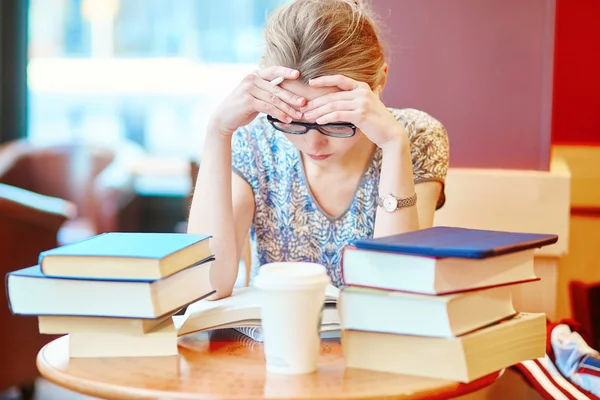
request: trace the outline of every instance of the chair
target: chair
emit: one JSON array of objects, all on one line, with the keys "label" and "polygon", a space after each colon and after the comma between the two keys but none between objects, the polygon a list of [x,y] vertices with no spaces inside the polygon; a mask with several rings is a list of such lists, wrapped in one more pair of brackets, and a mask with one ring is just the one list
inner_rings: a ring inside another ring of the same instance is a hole
[{"label": "chair", "polygon": [[129,143],[119,146],[119,152],[107,146],[87,142],[75,141],[66,143],[49,145],[36,145],[25,139],[20,139],[0,147],[0,183],[4,183],[46,196],[59,198],[70,201],[77,207],[77,217],[66,222],[58,232],[58,244],[62,245],[83,239],[104,232],[133,230],[126,212],[135,196],[132,177],[128,166],[143,154],[142,150]]},{"label": "chair", "polygon": [[590,337],[591,343],[588,344],[595,349],[600,350],[600,282],[594,283],[586,283],[579,281],[571,281],[569,284],[569,293],[571,305],[571,310],[572,318],[583,326],[586,332]]},{"label": "chair", "polygon": [[[244,244],[241,258],[245,268],[245,286],[249,286],[250,282],[251,274],[251,247],[249,233]],[[200,166],[198,162],[194,160],[190,160],[190,169],[191,189],[188,195],[187,204],[187,208],[189,209],[191,205],[191,201],[193,194]]]},{"label": "chair", "polygon": [[[9,272],[37,264],[39,252],[57,247],[57,235],[60,228],[64,223],[74,216],[75,205],[62,199],[45,196],[12,186],[0,184],[0,269],[3,278]],[[34,381],[38,374],[35,361],[37,354],[41,347],[56,337],[43,335],[38,333],[37,317],[14,315],[10,312],[5,291],[5,284],[0,297],[0,348],[2,371],[0,375],[0,394],[9,387],[17,386],[28,388],[25,392],[31,395]]]}]

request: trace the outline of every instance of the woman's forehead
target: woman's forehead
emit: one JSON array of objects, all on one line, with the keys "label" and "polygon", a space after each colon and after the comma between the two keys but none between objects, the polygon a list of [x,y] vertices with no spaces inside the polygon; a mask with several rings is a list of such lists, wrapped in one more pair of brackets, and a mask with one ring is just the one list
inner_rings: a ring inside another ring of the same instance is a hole
[{"label": "woman's forehead", "polygon": [[341,89],[334,87],[313,87],[298,80],[286,80],[280,84],[280,86],[296,95],[300,96],[304,98],[308,101],[315,99],[329,93],[341,91]]}]

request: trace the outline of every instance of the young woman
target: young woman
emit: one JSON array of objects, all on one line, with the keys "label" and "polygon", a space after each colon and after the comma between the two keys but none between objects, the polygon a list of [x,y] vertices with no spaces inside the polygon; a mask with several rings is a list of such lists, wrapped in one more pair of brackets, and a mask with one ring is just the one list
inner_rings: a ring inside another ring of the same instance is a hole
[{"label": "young woman", "polygon": [[444,181],[447,172],[449,147],[446,131],[440,122],[420,110],[387,108],[380,99],[388,70],[381,41],[367,7],[358,0],[296,0],[276,11],[269,19],[266,30],[266,47],[260,70],[250,73],[216,110],[210,120],[188,224],[190,233],[212,233],[212,245],[216,260],[210,276],[218,298],[228,296],[233,288],[244,243],[249,230],[253,246],[253,276],[264,263],[279,261],[307,261],[320,263],[326,267],[334,285],[341,286],[340,256],[342,248],[358,238],[385,236],[430,227],[433,222],[433,212],[444,204]]}]

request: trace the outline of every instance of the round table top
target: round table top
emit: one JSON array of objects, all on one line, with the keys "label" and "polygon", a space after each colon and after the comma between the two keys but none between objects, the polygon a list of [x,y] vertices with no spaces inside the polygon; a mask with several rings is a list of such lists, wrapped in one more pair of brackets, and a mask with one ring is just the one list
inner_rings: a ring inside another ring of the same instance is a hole
[{"label": "round table top", "polygon": [[37,365],[42,376],[58,385],[77,392],[102,398],[115,399],[167,398],[172,399],[292,399],[446,399],[469,393],[490,385],[500,376],[499,372],[466,384],[449,381],[349,368],[345,367],[339,339],[323,339],[317,372],[311,374],[291,376],[266,373],[262,344],[251,340],[233,330],[218,330],[191,334],[179,338],[179,352],[178,356],[156,357],[89,358],[69,358],[68,336],[61,337],[47,344],[38,354]]}]

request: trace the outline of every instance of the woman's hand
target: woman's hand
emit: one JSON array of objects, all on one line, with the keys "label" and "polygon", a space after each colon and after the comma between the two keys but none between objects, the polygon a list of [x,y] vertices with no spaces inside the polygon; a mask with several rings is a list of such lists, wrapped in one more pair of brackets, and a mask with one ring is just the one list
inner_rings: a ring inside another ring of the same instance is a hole
[{"label": "woman's hand", "polygon": [[339,87],[342,91],[330,93],[309,101],[302,109],[305,119],[321,124],[340,122],[348,122],[353,124],[358,128],[374,143],[381,148],[406,140],[407,136],[403,126],[396,120],[379,98],[366,83],[357,81],[342,75],[330,75],[309,80],[309,85],[313,87]]},{"label": "woman's hand", "polygon": [[268,114],[282,121],[289,121],[300,118],[302,114],[295,107],[299,108],[305,104],[306,100],[270,82],[272,80],[279,77],[289,80],[296,80],[299,76],[299,71],[279,66],[273,66],[268,68],[254,72],[246,76],[233,92],[226,98],[211,117],[210,130],[229,136],[237,129],[249,123],[261,112]]}]

